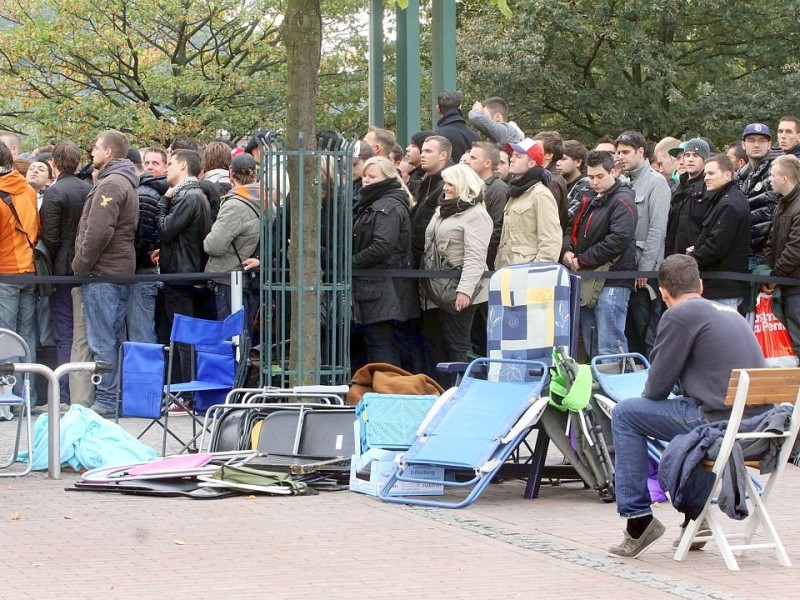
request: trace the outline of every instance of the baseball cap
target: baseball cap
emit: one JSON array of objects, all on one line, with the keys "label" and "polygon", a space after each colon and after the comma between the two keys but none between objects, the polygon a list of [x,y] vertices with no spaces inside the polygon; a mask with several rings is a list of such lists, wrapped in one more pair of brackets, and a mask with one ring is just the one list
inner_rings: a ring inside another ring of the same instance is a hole
[{"label": "baseball cap", "polygon": [[246,171],[254,171],[256,168],[256,161],[252,155],[248,153],[242,152],[232,158],[229,169],[235,173],[240,173]]},{"label": "baseball cap", "polygon": [[374,156],[374,151],[370,145],[363,141],[359,140],[354,144],[353,149],[353,155],[354,159],[360,159],[365,160]]},{"label": "baseball cap", "polygon": [[767,137],[771,140],[771,134],[768,126],[762,123],[749,123],[744,129],[742,133],[742,137],[743,141],[748,135],[759,135]]},{"label": "baseball cap", "polygon": [[676,157],[680,154],[684,152],[685,152],[687,142],[683,142],[678,146],[676,147],[669,150],[668,149],[668,154],[674,157]]},{"label": "baseball cap", "polygon": [[528,138],[524,138],[523,140],[517,143],[507,143],[505,147],[509,154],[515,152],[528,155],[532,159],[540,166],[542,166],[544,161],[544,150],[541,142]]},{"label": "baseball cap", "polygon": [[700,138],[693,138],[683,143],[684,152],[695,152],[705,160],[708,159],[711,154],[710,146],[706,141]]}]

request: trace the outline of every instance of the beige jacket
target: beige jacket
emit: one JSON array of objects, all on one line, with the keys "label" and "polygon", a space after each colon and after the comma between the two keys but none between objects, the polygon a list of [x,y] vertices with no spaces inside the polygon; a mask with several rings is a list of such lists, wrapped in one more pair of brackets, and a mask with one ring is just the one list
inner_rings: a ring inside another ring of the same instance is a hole
[{"label": "beige jacket", "polygon": [[[469,295],[472,305],[488,301],[488,285],[481,281],[486,265],[486,257],[494,223],[481,201],[473,207],[443,220],[438,207],[428,225],[425,234],[425,247],[432,243],[435,235],[435,242],[440,252],[453,267],[463,269],[457,291]],[[425,299],[424,309],[437,308],[436,304],[429,300]]]},{"label": "beige jacket", "polygon": [[520,196],[515,198],[509,197],[504,210],[504,218],[501,236],[494,267],[498,269],[508,265],[544,261],[558,262],[562,243],[563,235],[559,220],[557,203],[551,191],[539,181]]}]

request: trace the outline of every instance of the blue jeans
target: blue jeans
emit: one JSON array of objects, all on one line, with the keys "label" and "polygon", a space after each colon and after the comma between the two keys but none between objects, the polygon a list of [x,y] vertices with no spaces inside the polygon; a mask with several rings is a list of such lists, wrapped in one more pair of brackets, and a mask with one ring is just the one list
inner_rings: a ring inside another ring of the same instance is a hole
[{"label": "blue jeans", "polygon": [[648,471],[647,437],[653,437],[665,441],[671,441],[677,435],[685,433],[706,422],[699,410],[694,399],[682,396],[656,401],[641,397],[623,400],[614,408],[611,421],[615,453],[615,480],[616,500],[619,514],[627,519],[652,514],[650,494],[647,483]]},{"label": "blue jeans", "polygon": [[157,343],[155,328],[155,304],[159,283],[155,281],[145,281],[130,285],[126,312],[127,334],[127,339],[132,342],[149,343]]},{"label": "blue jeans", "polygon": [[127,285],[107,283],[94,283],[82,285],[87,339],[89,347],[95,361],[109,362],[113,367],[111,371],[103,375],[95,391],[95,403],[104,408],[115,409],[117,401],[118,352],[125,335],[125,319],[128,289]]},{"label": "blue jeans", "polygon": [[741,303],[743,299],[742,297],[733,298],[715,299],[713,301],[720,304],[730,307],[736,310]]},{"label": "blue jeans", "polygon": [[606,285],[601,291],[597,300],[596,304],[593,308],[581,307],[580,314],[581,331],[587,353],[591,357],[599,355],[612,354],[620,352],[617,342],[621,343],[622,347],[621,351],[626,352],[628,348],[625,333],[626,317],[631,290],[627,287],[611,286]]},{"label": "blue jeans", "polygon": [[[36,311],[35,286],[31,284],[24,284],[0,283],[0,328],[8,329],[20,335],[27,344],[30,352],[30,362],[36,362]],[[35,387],[32,380],[31,385],[31,404],[35,406],[36,398]],[[22,387],[14,388],[19,392]]]}]

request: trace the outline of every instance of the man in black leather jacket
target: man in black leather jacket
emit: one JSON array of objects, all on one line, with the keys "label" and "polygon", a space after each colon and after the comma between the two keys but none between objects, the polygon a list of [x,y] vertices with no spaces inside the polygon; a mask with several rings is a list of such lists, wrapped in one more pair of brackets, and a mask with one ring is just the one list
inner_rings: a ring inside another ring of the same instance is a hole
[{"label": "man in black leather jacket", "polygon": [[[202,243],[211,229],[211,210],[209,202],[197,179],[201,169],[201,158],[196,152],[189,150],[179,150],[171,154],[167,167],[166,178],[170,187],[158,203],[157,223],[160,246],[159,258],[161,274],[188,273],[203,273],[207,259]],[[175,313],[197,317],[213,317],[213,307],[207,305],[210,294],[192,282],[180,283],[166,283],[164,301],[167,323],[171,329]],[[188,352],[182,352],[180,360],[184,378],[190,375],[190,357]]]}]

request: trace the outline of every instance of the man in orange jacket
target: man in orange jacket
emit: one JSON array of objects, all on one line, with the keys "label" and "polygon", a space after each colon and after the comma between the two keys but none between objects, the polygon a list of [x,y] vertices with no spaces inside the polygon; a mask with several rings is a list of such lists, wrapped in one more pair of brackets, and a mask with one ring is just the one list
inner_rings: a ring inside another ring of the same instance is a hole
[{"label": "man in orange jacket", "polygon": [[[30,187],[25,178],[13,168],[12,152],[5,143],[0,142],[0,224],[0,274],[4,279],[8,276],[31,275],[35,273],[33,246],[39,236],[39,224],[36,192]],[[4,280],[0,285],[0,328],[9,329],[19,334],[27,343],[31,352],[31,360],[35,361],[35,285],[31,283],[23,284]]]}]

